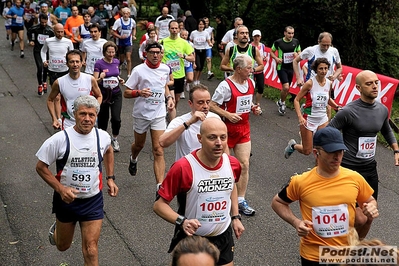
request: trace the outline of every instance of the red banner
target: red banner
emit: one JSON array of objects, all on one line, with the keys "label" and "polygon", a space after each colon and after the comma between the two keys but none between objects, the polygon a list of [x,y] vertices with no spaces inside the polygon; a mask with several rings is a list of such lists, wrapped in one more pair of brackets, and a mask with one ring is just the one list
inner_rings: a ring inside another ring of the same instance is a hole
[{"label": "red banner", "polygon": [[[348,103],[360,97],[360,93],[356,88],[355,76],[363,70],[343,65],[343,72],[342,70],[343,77],[342,81],[335,80],[333,85],[335,100],[339,105],[344,106]],[[377,74],[380,81],[379,86],[379,93],[376,100],[387,106],[390,114],[394,97],[394,96],[399,80],[383,75]],[[276,88],[281,89],[281,84],[277,74],[276,63],[271,57],[269,53],[271,49],[266,46],[267,57],[264,68],[265,82],[266,85]],[[290,93],[296,94],[300,91],[296,84],[296,77],[294,76],[290,88]],[[299,66],[302,66],[306,61],[302,61]]]}]

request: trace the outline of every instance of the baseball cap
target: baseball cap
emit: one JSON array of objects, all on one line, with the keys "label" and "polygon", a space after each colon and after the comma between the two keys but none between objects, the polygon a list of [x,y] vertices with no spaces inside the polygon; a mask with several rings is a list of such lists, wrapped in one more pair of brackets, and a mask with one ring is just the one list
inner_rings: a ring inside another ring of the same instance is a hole
[{"label": "baseball cap", "polygon": [[261,31],[259,30],[254,30],[252,34],[253,37],[258,35],[261,36]]},{"label": "baseball cap", "polygon": [[314,134],[313,141],[313,145],[322,147],[326,152],[333,152],[341,150],[348,150],[344,143],[343,138],[341,132],[337,129],[333,127],[326,127],[321,129],[320,129]]}]

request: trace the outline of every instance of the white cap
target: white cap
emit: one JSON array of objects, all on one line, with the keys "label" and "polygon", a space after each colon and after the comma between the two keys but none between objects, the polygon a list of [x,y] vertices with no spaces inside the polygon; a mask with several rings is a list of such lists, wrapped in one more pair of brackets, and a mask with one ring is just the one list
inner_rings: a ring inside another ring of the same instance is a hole
[{"label": "white cap", "polygon": [[261,33],[261,31],[259,30],[254,30],[252,34],[253,37],[258,35],[261,36],[262,36]]}]

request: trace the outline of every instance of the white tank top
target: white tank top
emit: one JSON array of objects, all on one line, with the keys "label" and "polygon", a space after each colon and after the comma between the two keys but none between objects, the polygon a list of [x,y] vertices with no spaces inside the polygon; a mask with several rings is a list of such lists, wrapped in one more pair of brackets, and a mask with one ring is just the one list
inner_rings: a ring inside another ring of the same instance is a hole
[{"label": "white tank top", "polygon": [[229,158],[227,154],[223,154],[222,159],[223,161],[221,167],[217,169],[208,169],[201,165],[191,153],[185,156],[190,164],[192,170],[193,178],[192,186],[190,190],[187,194],[185,214],[188,219],[198,219],[201,225],[196,232],[196,235],[205,236],[216,236],[222,234],[230,226],[231,220],[230,214],[231,204],[230,196],[234,186],[235,181]]},{"label": "white tank top", "polygon": [[71,78],[69,74],[67,74],[62,77],[58,78],[60,92],[61,94],[61,111],[64,123],[63,122],[64,128],[75,125],[75,120],[73,112],[73,104],[76,98],[82,95],[89,95],[92,89],[91,80],[92,76],[81,72],[79,78],[75,80]]},{"label": "white tank top", "polygon": [[312,77],[313,85],[310,91],[309,92],[311,100],[311,116],[316,117],[326,116],[326,109],[328,104],[331,84],[330,80],[326,79],[324,86],[320,86],[316,79],[316,77]]}]

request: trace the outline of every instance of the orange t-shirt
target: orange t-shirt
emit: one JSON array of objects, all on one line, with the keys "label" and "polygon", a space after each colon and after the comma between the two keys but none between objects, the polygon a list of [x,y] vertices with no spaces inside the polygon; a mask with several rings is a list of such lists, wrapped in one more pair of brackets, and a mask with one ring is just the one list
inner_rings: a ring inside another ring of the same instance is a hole
[{"label": "orange t-shirt", "polygon": [[302,237],[300,241],[300,253],[303,258],[313,261],[319,261],[319,246],[343,246],[348,245],[347,235],[350,227],[354,227],[356,205],[356,201],[361,204],[367,201],[372,195],[374,191],[360,174],[344,167],[340,167],[338,176],[327,178],[323,177],[318,174],[315,167],[311,170],[300,175],[293,176],[289,184],[286,189],[287,193],[287,197],[293,201],[299,201],[302,220],[313,221],[313,229],[306,237]]},{"label": "orange t-shirt", "polygon": [[79,26],[85,23],[82,16],[78,15],[79,16],[75,17],[72,16],[67,19],[64,28],[66,37],[70,38],[73,43],[74,43],[78,42],[73,38],[74,36],[79,38],[80,40],[79,31]]}]

